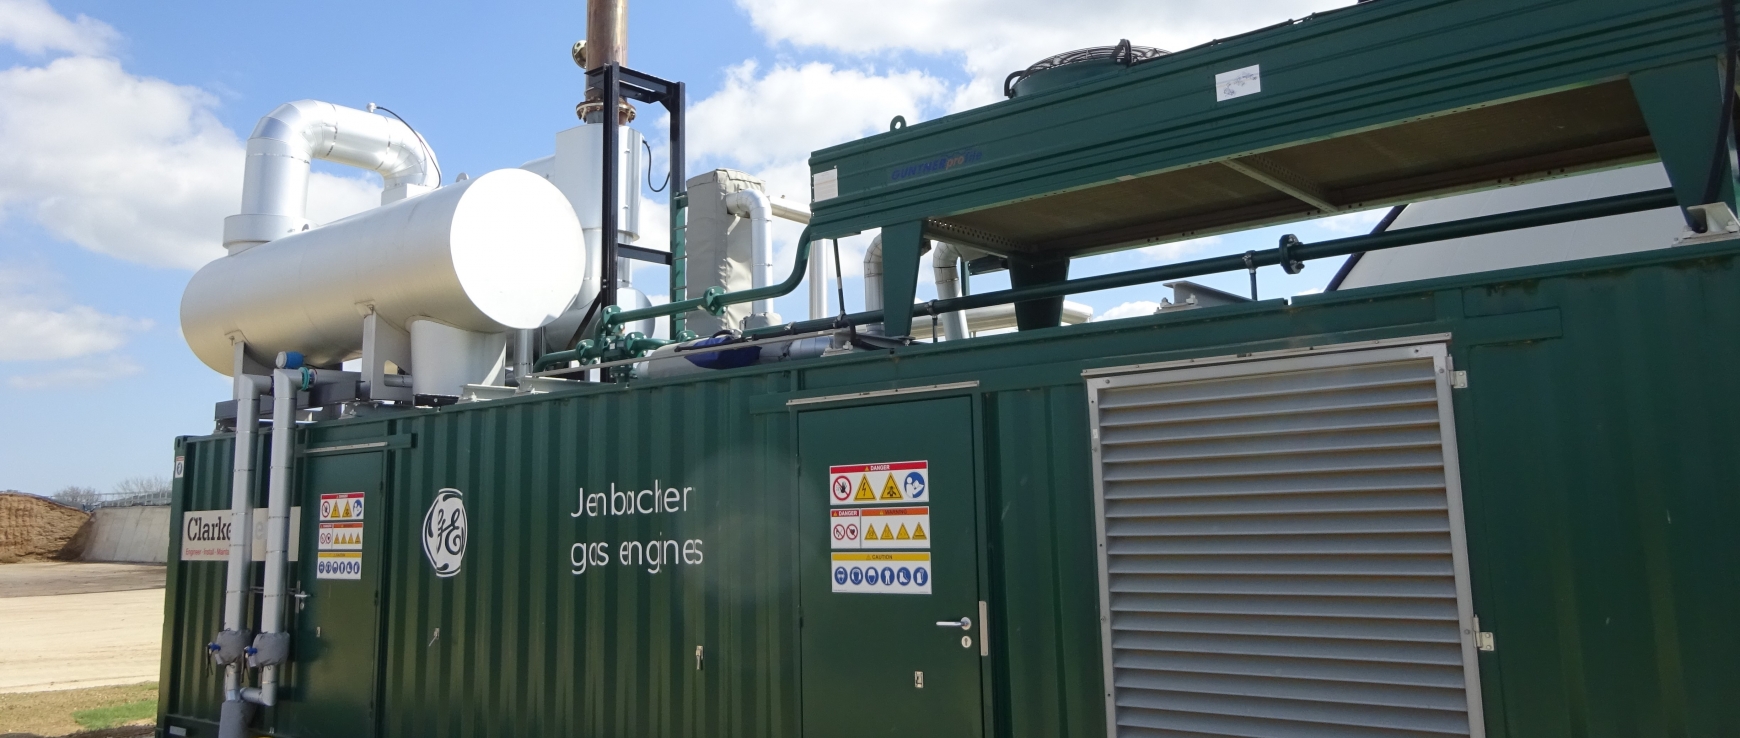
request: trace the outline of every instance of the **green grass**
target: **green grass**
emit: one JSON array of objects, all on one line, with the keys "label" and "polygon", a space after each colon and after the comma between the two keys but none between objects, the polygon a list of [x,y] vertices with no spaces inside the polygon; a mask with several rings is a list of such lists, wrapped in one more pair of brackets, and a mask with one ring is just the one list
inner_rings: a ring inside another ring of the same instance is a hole
[{"label": "green grass", "polygon": [[117,727],[128,723],[156,718],[157,703],[155,699],[132,702],[118,705],[76,711],[72,713],[72,717],[77,724],[87,730],[96,730]]}]

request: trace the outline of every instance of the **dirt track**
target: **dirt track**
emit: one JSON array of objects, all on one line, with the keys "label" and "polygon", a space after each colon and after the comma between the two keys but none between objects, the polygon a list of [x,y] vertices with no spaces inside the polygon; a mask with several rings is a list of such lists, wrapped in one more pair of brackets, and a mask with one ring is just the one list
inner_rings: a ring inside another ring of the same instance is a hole
[{"label": "dirt track", "polygon": [[0,650],[0,693],[41,691],[151,681],[159,676],[159,656],[163,615],[163,567],[104,564],[40,563],[0,565]]}]

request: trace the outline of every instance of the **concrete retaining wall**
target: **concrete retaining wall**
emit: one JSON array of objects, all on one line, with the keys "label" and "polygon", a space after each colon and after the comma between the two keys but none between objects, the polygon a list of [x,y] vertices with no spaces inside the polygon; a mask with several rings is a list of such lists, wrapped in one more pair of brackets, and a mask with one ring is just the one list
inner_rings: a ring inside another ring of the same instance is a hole
[{"label": "concrete retaining wall", "polygon": [[169,506],[134,506],[97,509],[92,515],[90,536],[81,557],[88,561],[100,561],[154,563],[166,563],[171,527]]}]

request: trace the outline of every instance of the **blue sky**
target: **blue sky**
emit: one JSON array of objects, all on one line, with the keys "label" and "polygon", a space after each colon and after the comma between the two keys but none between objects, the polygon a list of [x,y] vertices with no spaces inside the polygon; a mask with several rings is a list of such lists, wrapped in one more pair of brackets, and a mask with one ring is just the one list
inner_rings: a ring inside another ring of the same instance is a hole
[{"label": "blue sky", "polygon": [[[212,404],[228,397],[228,381],[196,361],[179,335],[178,306],[182,288],[197,266],[220,254],[221,220],[239,205],[242,142],[259,117],[283,102],[311,97],[357,108],[374,101],[401,114],[431,141],[448,176],[510,167],[551,153],[555,132],[572,126],[583,77],[567,56],[569,44],[584,36],[584,2],[303,2],[290,6],[252,3],[0,0],[0,488],[47,494],[70,484],[107,490],[123,478],[169,472],[173,437],[210,432]],[[630,66],[688,83],[692,105],[689,172],[732,166],[765,177],[770,194],[807,197],[804,163],[810,150],[880,131],[895,114],[917,121],[996,101],[1004,74],[1055,52],[1129,39],[1174,50],[1348,3],[1344,0],[1102,0],[1061,4],[1039,0],[717,0],[683,3],[630,0]],[[1366,231],[1377,212],[1093,258],[1074,265],[1077,277],[1272,245],[1283,231],[1310,241]],[[379,178],[317,163],[310,215],[328,221],[378,203]],[[1166,291],[1157,285],[1073,296],[1102,316],[1147,313]],[[1322,288],[1336,265],[1318,262],[1296,277],[1265,269],[1263,295],[1288,296]],[[843,243],[849,307],[857,309],[861,238]],[[775,306],[788,318],[808,317],[802,288]],[[663,117],[647,110],[636,126],[656,141],[664,138]],[[650,293],[662,293],[663,268],[644,267],[635,278]],[[1237,293],[1247,291],[1243,273],[1201,280]],[[778,263],[788,263],[796,228],[780,228]],[[975,292],[1005,284],[989,275],[974,280]],[[642,217],[661,224],[662,207],[648,207]]]}]

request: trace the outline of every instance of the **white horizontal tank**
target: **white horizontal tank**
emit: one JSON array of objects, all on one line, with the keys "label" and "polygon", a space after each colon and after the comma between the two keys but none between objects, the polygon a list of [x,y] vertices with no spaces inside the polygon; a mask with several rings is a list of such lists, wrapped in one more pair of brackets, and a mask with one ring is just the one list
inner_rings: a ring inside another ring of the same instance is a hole
[{"label": "white horizontal tank", "polygon": [[314,366],[334,366],[361,353],[364,317],[372,310],[392,326],[408,331],[412,320],[430,320],[466,331],[492,333],[540,327],[555,319],[576,299],[586,275],[580,223],[566,196],[542,176],[518,169],[496,171],[219,258],[195,274],[182,297],[181,316],[184,338],[203,363],[228,376],[232,371],[232,339],[245,341],[253,358],[266,363],[280,351],[299,351]]}]

